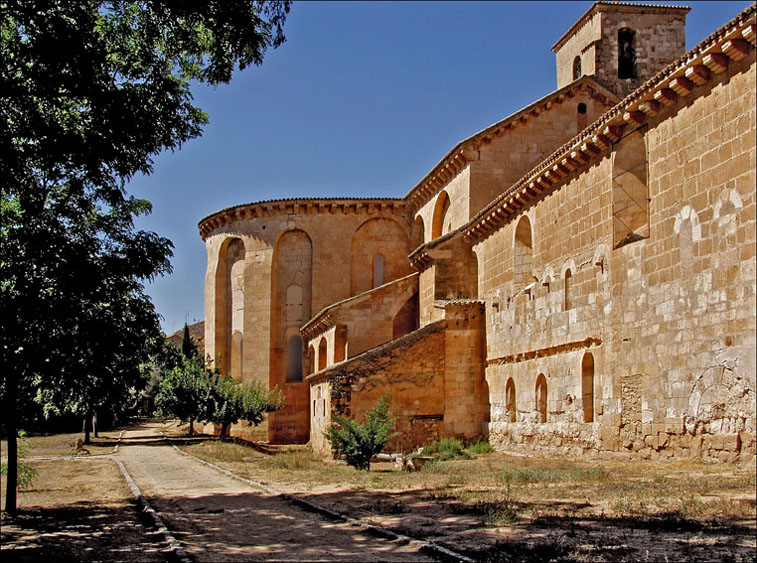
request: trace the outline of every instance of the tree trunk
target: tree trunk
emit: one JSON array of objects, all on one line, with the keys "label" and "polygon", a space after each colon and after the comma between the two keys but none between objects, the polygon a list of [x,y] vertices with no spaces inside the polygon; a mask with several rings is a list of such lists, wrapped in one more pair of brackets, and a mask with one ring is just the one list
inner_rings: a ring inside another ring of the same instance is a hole
[{"label": "tree trunk", "polygon": [[98,430],[97,417],[97,413],[95,412],[92,416],[92,433],[94,438],[99,438]]},{"label": "tree trunk", "polygon": [[17,514],[17,508],[18,460],[18,446],[17,442],[18,428],[17,412],[16,408],[17,398],[17,380],[15,374],[9,374],[6,381],[7,386],[5,416],[5,426],[7,434],[7,447],[8,465],[6,487],[6,504],[5,509],[8,514]]},{"label": "tree trunk", "polygon": [[221,442],[222,441],[226,440],[228,433],[230,425],[229,423],[222,423],[220,435]]},{"label": "tree trunk", "polygon": [[89,422],[91,417],[87,414],[84,418],[83,428],[84,434],[83,444],[88,446],[91,442],[90,437],[90,427]]},{"label": "tree trunk", "polygon": [[194,431],[194,425],[193,427],[194,421],[193,417],[190,417],[189,422],[189,434],[190,436],[193,435]]}]

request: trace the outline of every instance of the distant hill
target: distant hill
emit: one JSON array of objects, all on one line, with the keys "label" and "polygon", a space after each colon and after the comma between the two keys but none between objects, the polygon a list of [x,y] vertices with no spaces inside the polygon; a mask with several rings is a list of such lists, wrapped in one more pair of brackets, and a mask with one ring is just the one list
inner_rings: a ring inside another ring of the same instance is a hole
[{"label": "distant hill", "polygon": [[[204,345],[204,335],[205,337],[204,321],[199,321],[199,322],[189,325],[189,329],[190,337],[197,346],[201,353],[204,355],[205,346]],[[179,348],[181,348],[184,330],[183,327],[181,329],[170,335],[167,338]]]}]

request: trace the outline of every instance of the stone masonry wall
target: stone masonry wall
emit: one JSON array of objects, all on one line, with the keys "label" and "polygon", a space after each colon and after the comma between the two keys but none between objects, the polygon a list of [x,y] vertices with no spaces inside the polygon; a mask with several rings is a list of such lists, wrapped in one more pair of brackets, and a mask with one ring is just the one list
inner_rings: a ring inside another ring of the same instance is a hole
[{"label": "stone masonry wall", "polygon": [[[526,210],[533,231],[533,285],[515,288],[513,276],[515,218],[474,246],[479,262],[479,297],[486,301],[487,340],[487,377],[491,402],[490,440],[500,449],[582,453],[612,452],[645,458],[692,457],[730,461],[755,454],[755,50],[749,56],[648,121],[644,136],[647,150],[649,199],[649,237],[613,249],[612,153],[569,176],[560,187]],[[546,383],[546,422],[541,422],[537,385],[540,374]],[[591,386],[587,394],[584,381],[586,360],[591,360]],[[516,390],[512,399],[507,396],[510,378]],[[589,399],[591,421],[584,422]],[[514,402],[515,422],[509,417]]]}]

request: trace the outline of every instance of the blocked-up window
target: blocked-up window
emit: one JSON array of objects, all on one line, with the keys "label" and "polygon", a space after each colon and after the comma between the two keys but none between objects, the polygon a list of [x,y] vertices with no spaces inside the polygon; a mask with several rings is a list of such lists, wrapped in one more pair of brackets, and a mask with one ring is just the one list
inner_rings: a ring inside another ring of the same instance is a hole
[{"label": "blocked-up window", "polygon": [[288,355],[287,378],[287,382],[297,382],[302,381],[302,339],[300,334],[292,334],[288,340]]},{"label": "blocked-up window", "polygon": [[506,389],[505,393],[507,414],[509,422],[516,422],[517,418],[516,411],[516,404],[515,385],[513,379],[509,378],[506,385]]},{"label": "blocked-up window", "polygon": [[642,131],[635,131],[625,137],[613,147],[612,178],[613,213],[613,240],[615,248],[649,237],[649,193],[648,186],[647,153],[644,135]]},{"label": "blocked-up window", "polygon": [[535,392],[535,405],[538,415],[538,421],[544,424],[547,420],[547,384],[544,374],[539,374],[536,381]]}]

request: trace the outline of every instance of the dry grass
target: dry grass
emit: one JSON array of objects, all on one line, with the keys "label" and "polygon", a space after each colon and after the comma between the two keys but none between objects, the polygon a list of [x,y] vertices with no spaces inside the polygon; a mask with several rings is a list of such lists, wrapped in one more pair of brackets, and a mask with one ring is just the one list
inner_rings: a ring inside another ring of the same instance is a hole
[{"label": "dry grass", "polygon": [[[399,471],[390,463],[373,463],[371,472],[362,472],[335,462],[323,462],[302,451],[266,455],[235,444],[206,443],[187,446],[186,451],[252,479],[307,498],[322,505],[413,535],[431,539],[487,561],[534,560],[549,558],[556,560],[625,561],[638,560],[642,549],[648,560],[683,557],[695,560],[710,552],[714,561],[746,561],[755,548],[755,463],[744,465],[704,464],[693,460],[669,463],[528,458],[495,453],[477,455],[472,459],[431,463],[415,474]],[[632,540],[627,539],[637,533],[653,535]],[[519,556],[512,559],[502,556],[503,550]]]}]

